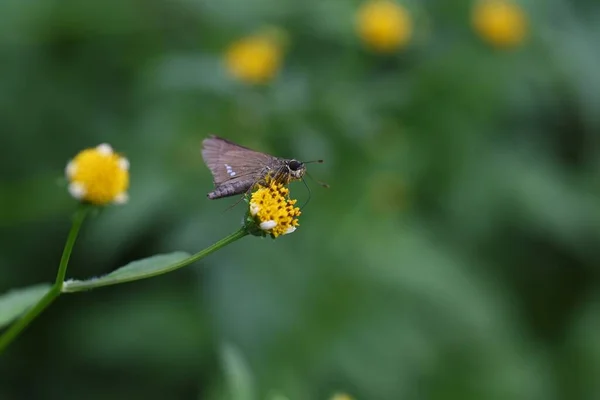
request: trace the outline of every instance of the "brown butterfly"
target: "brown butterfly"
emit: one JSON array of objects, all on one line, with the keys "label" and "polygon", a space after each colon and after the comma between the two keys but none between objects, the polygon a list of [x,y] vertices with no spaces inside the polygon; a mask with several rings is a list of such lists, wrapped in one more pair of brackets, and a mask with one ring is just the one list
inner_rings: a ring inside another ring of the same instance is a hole
[{"label": "brown butterfly", "polygon": [[[306,170],[306,163],[293,159],[284,159],[249,149],[222,138],[213,135],[203,140],[202,156],[213,177],[215,189],[206,196],[210,199],[217,199],[247,193],[257,184],[264,183],[269,178],[286,185],[295,180],[302,180]],[[315,162],[322,162],[321,159]]]}]

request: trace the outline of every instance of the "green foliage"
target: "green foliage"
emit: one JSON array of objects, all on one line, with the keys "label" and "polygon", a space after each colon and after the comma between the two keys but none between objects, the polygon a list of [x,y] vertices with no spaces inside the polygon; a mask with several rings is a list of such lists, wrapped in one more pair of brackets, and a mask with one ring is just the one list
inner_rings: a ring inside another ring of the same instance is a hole
[{"label": "green foliage", "polygon": [[229,345],[223,345],[221,352],[221,356],[225,374],[227,386],[229,391],[229,398],[240,400],[251,400],[255,399],[255,391],[252,374],[250,369],[240,352],[233,346]]},{"label": "green foliage", "polygon": [[51,285],[47,284],[39,284],[33,286],[11,290],[1,296],[0,297],[0,329],[6,326],[32,306],[36,304],[50,289]]}]

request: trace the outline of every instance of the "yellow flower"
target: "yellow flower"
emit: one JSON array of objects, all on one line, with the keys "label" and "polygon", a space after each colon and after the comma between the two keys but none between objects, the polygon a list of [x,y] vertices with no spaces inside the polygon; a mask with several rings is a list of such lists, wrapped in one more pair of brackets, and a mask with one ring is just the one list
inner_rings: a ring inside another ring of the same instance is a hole
[{"label": "yellow flower", "polygon": [[407,10],[402,6],[391,0],[369,0],[360,7],[357,14],[356,23],[356,28],[359,36],[366,45],[379,52],[391,52],[406,45],[410,39],[412,34],[412,20]]},{"label": "yellow flower", "polygon": [[294,232],[299,225],[297,217],[302,213],[299,208],[294,206],[298,200],[293,200],[289,199],[289,189],[279,182],[271,181],[264,186],[260,185],[258,189],[251,196],[249,203],[249,213],[254,222],[264,233],[269,234],[274,238]]},{"label": "yellow flower", "polygon": [[243,82],[251,84],[256,84],[265,83],[271,80],[278,72],[282,64],[283,52],[283,39],[284,35],[280,30],[274,29],[266,29],[258,33],[241,39],[235,42],[227,49],[225,57],[226,68],[231,76]]},{"label": "yellow flower", "polygon": [[78,154],[68,163],[65,171],[69,184],[68,189],[71,195],[78,200],[97,205],[104,205],[110,203],[122,204],[128,200],[127,190],[129,185],[129,163],[127,159],[115,153],[110,145],[102,144],[94,148],[85,149]]},{"label": "yellow flower", "polygon": [[527,32],[527,21],[524,13],[520,6],[509,0],[477,0],[473,7],[472,16],[472,24],[477,33],[485,40],[492,45],[497,47],[504,48],[513,47],[523,42]]}]

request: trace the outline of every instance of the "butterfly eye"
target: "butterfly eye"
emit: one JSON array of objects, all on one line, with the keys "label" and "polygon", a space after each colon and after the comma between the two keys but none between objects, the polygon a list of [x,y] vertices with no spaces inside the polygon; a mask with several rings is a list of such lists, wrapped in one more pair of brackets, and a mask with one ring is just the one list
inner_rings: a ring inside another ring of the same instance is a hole
[{"label": "butterfly eye", "polygon": [[302,164],[301,162],[295,160],[291,160],[288,165],[291,171],[296,171],[301,168]]}]

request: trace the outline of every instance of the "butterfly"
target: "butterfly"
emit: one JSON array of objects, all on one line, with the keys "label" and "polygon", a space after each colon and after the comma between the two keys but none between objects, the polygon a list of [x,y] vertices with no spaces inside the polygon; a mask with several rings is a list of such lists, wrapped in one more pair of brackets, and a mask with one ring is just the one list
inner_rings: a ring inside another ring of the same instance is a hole
[{"label": "butterfly", "polygon": [[[206,196],[210,199],[218,199],[248,193],[256,184],[263,184],[270,179],[286,185],[295,180],[302,180],[306,170],[306,162],[302,162],[295,159],[287,159],[274,156],[244,147],[225,139],[213,135],[203,140],[202,147],[202,158],[212,174],[215,188]],[[323,162],[321,159],[314,162]]]}]

